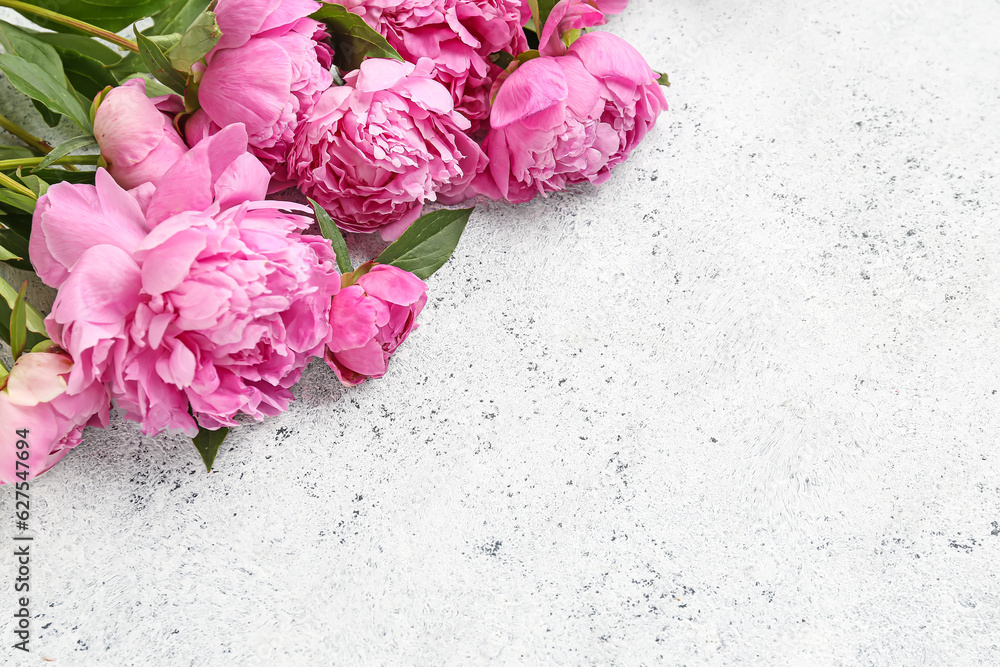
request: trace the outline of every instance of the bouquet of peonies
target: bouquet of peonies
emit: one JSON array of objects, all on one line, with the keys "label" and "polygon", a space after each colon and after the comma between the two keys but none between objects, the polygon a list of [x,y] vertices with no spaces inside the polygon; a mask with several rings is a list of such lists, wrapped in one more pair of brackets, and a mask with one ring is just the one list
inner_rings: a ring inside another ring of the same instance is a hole
[{"label": "bouquet of peonies", "polygon": [[[189,434],[209,470],[224,437],[241,415],[259,420],[286,410],[303,369],[313,357],[323,357],[338,380],[348,387],[385,374],[390,357],[411,332],[426,301],[426,279],[448,261],[473,209],[424,209],[427,204],[456,205],[476,195],[518,203],[585,181],[600,184],[632,151],[667,106],[660,86],[667,83],[632,46],[610,33],[590,30],[627,6],[627,0],[200,0],[46,0],[30,3],[0,0],[41,27],[32,31],[0,21],[0,70],[54,127],[65,115],[82,133],[54,147],[0,115],[0,125],[26,146],[0,146],[0,261],[35,274],[58,294],[46,317],[0,278],[0,337],[9,345],[14,366],[0,365],[0,483],[26,481],[48,470],[81,441],[84,426],[107,427],[112,402],[147,435],[172,430]],[[378,232],[389,244],[377,258],[354,267],[342,232]],[[117,33],[151,13],[152,25],[128,39]]]}]

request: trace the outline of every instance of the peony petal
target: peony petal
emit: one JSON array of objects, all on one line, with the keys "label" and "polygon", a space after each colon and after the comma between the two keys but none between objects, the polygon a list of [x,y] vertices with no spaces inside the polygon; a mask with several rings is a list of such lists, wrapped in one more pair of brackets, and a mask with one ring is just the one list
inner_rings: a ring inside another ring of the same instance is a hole
[{"label": "peony petal", "polygon": [[375,266],[366,274],[357,280],[357,284],[361,286],[369,296],[378,298],[389,303],[408,306],[418,301],[427,292],[427,284],[414,274],[394,266],[380,264]]},{"label": "peony petal", "polygon": [[357,285],[352,285],[339,291],[333,298],[330,315],[331,327],[331,336],[329,346],[332,351],[337,352],[352,348],[361,347],[374,337],[377,332],[375,321],[375,305],[365,295],[363,288]]},{"label": "peony petal", "polygon": [[23,406],[33,406],[39,403],[46,403],[65,393],[67,384],[62,376],[70,372],[73,365],[72,359],[66,355],[53,353],[29,353],[21,356],[15,363],[7,379],[6,390],[11,404]]},{"label": "peony petal", "polygon": [[216,53],[199,86],[198,99],[202,107],[216,124],[223,127],[235,123],[243,123],[249,135],[254,135],[274,125],[279,118],[289,98],[292,81],[292,64],[286,51],[270,39],[252,39],[239,49],[224,50]]},{"label": "peony petal", "polygon": [[59,290],[52,312],[55,322],[62,324],[78,321],[101,324],[118,324],[135,311],[138,305],[141,286],[141,272],[131,256],[120,248],[110,245],[98,245],[87,250],[80,258],[69,277]]},{"label": "peony petal", "polygon": [[370,58],[363,61],[360,68],[360,73],[357,80],[356,89],[362,92],[374,92],[391,88],[414,70],[414,65],[392,59],[378,58]]},{"label": "peony petal", "polygon": [[554,58],[540,57],[526,62],[510,75],[499,89],[491,113],[490,123],[493,129],[500,129],[514,122],[549,108],[565,100],[568,94],[567,82],[562,69]]}]

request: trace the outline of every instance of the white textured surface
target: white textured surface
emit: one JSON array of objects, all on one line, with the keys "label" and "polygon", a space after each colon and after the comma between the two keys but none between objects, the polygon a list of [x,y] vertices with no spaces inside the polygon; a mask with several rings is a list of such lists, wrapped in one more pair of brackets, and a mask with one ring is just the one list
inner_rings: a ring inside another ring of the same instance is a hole
[{"label": "white textured surface", "polygon": [[[33,655],[16,664],[194,664],[749,664],[994,665],[1000,663],[1000,393],[1000,205],[1000,82],[1000,5],[994,0],[767,2],[633,0],[629,12],[609,25],[670,74],[670,113],[610,183],[514,208],[491,204],[477,212],[455,259],[435,277],[421,329],[403,345],[384,380],[343,392],[323,365],[312,366],[288,415],[236,431],[209,476],[192,448],[179,438],[145,438],[121,421],[90,439],[34,485]],[[0,602],[3,642],[11,644],[13,590],[4,582]],[[6,519],[0,537],[11,545]]]}]

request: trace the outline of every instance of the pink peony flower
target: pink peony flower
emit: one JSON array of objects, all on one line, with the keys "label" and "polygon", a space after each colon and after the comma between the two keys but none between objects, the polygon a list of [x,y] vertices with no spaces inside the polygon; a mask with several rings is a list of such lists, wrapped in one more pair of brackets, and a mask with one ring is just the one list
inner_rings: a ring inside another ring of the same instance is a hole
[{"label": "pink peony flower", "polygon": [[[546,55],[527,61],[500,82],[491,118],[491,130],[483,143],[490,160],[488,169],[475,180],[471,189],[495,198],[505,198],[514,203],[528,201],[536,195],[560,190],[573,183],[588,181],[598,185],[609,178],[611,169],[625,160],[667,106],[655,73],[636,50],[624,40],[606,32],[593,32],[581,36],[561,55]],[[543,34],[543,44],[550,41],[547,29]]]},{"label": "pink peony flower", "polygon": [[132,79],[110,91],[99,106],[94,119],[94,132],[109,172],[122,187],[129,189],[147,182],[157,185],[164,173],[189,149],[173,125],[173,114],[183,110],[183,104],[178,96],[148,99],[145,92],[145,82],[141,79]]},{"label": "pink peony flower", "polygon": [[60,291],[46,323],[51,337],[77,360],[68,379],[70,392],[96,381],[108,382],[117,405],[148,434],[175,428],[194,435],[198,425],[210,429],[233,425],[239,413],[258,419],[284,411],[292,397],[290,389],[311,357],[321,353],[329,336],[330,300],[340,287],[333,252],[327,240],[299,233],[310,221],[305,206],[264,200],[269,178],[263,166],[246,151],[248,138],[242,125],[232,125],[192,149],[167,172],[157,189],[147,185],[127,193],[100,169],[94,186],[57,183],[38,201],[30,244],[40,278]]},{"label": "pink peony flower", "polygon": [[384,239],[396,239],[420,214],[424,202],[462,192],[486,162],[481,148],[465,134],[470,122],[454,110],[449,92],[431,77],[433,63],[423,58],[416,65],[387,59],[368,59],[357,70],[345,76],[345,85],[330,88],[321,96],[308,121],[301,127],[289,156],[289,167],[300,189],[324,207],[344,230],[367,233],[380,228]]},{"label": "pink peony flower", "polygon": [[207,66],[201,74],[197,97],[201,108],[186,122],[185,133],[191,145],[233,123],[242,123],[246,126],[252,151],[275,177],[271,190],[277,191],[290,185],[284,165],[285,155],[298,126],[311,112],[320,95],[332,84],[332,50],[322,41],[328,36],[320,23],[306,17],[320,7],[319,3],[308,0],[221,0],[215,11],[223,36],[206,58]]},{"label": "pink peony flower", "polygon": [[523,12],[520,0],[335,0],[363,18],[367,23],[381,34],[407,61],[416,63],[420,58],[430,58],[435,64],[434,77],[451,92],[456,109],[472,122],[472,131],[490,114],[489,92],[493,82],[502,70],[488,60],[490,54],[504,50],[516,56],[528,48],[522,27],[529,14]]},{"label": "pink peony flower", "polygon": [[380,378],[386,371],[390,357],[416,326],[415,321],[426,302],[426,284],[411,273],[390,265],[375,265],[352,285],[345,287],[334,297],[331,312],[332,332],[325,359],[344,385],[350,386],[359,384],[369,378]]},{"label": "pink peony flower", "polygon": [[29,480],[47,471],[64,457],[68,451],[80,443],[84,427],[88,425],[103,427],[108,425],[109,401],[107,388],[101,383],[91,382],[72,394],[67,389],[67,378],[73,367],[73,359],[61,351],[54,349],[47,352],[24,353],[15,363],[9,375],[0,382],[0,442],[0,485],[26,481],[16,474],[25,471]]}]

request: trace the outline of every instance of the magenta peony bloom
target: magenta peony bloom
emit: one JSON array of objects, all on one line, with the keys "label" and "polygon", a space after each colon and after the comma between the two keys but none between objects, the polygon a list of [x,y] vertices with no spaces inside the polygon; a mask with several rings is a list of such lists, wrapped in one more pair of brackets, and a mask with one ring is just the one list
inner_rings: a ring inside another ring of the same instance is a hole
[{"label": "magenta peony bloom", "polygon": [[[107,388],[101,383],[91,382],[72,394],[67,391],[67,378],[73,367],[73,360],[64,352],[54,349],[47,352],[24,353],[15,363],[10,373],[0,384],[0,485],[25,481],[16,474],[26,470],[30,479],[44,473],[61,460],[68,451],[80,443],[84,427],[88,425],[103,427],[108,425],[109,401]],[[18,453],[27,451],[26,458],[20,459]],[[19,459],[29,467],[18,466]]]},{"label": "magenta peony bloom", "polygon": [[223,36],[207,57],[207,66],[202,73],[198,89],[198,100],[201,107],[187,122],[185,133],[191,145],[233,123],[244,123],[249,135],[251,150],[275,177],[271,190],[275,191],[290,186],[284,166],[285,155],[298,126],[311,112],[320,95],[332,84],[332,50],[322,41],[328,36],[320,23],[306,17],[321,6],[310,0],[221,0],[215,11]]},{"label": "magenta peony bloom", "polygon": [[301,190],[321,204],[344,230],[359,232],[381,230],[383,238],[393,241],[420,215],[423,203],[463,191],[486,162],[481,148],[465,134],[470,122],[453,110],[452,98],[443,86],[431,78],[433,63],[423,58],[416,65],[387,59],[366,59],[359,70],[345,76],[345,85],[330,88],[323,94],[307,122],[302,125],[289,156],[289,167]]},{"label": "magenta peony bloom", "polygon": [[355,386],[369,378],[380,378],[386,371],[390,357],[416,326],[415,321],[426,302],[426,284],[411,273],[393,266],[377,264],[350,286],[345,287],[334,297],[331,312],[332,332],[325,359],[344,385]]},{"label": "magenta peony bloom", "polygon": [[46,323],[51,337],[77,360],[69,377],[69,391],[96,381],[108,382],[117,405],[149,435],[168,428],[196,434],[197,424],[209,429],[233,425],[239,413],[258,419],[284,411],[292,397],[290,389],[311,357],[321,353],[329,336],[330,300],[340,287],[333,252],[328,240],[299,233],[311,221],[304,206],[263,200],[269,182],[265,168],[246,151],[248,138],[242,125],[232,125],[192,149],[166,173],[158,189],[147,185],[127,193],[100,169],[94,186],[57,183],[38,201],[30,244],[40,277],[60,291]]},{"label": "magenta peony bloom", "polygon": [[145,94],[145,82],[141,79],[132,79],[110,91],[99,106],[94,119],[94,132],[109,172],[122,187],[129,189],[147,182],[158,184],[163,175],[189,149],[173,125],[173,114],[183,110],[183,104],[178,96],[150,99]]},{"label": "magenta peony bloom", "polygon": [[[536,195],[560,190],[573,183],[588,181],[598,185],[608,179],[612,168],[625,160],[667,106],[655,73],[636,50],[624,40],[606,32],[593,32],[581,36],[562,55],[541,57],[527,61],[500,83],[491,118],[491,130],[483,144],[490,159],[489,168],[474,181],[472,189],[495,198],[504,198],[516,203],[530,200]],[[543,44],[548,36],[548,29],[543,36]]]},{"label": "magenta peony bloom", "polygon": [[363,18],[367,23],[381,34],[409,62],[416,62],[422,57],[430,58],[435,64],[435,78],[452,92],[455,108],[471,121],[473,132],[489,114],[491,85],[502,70],[488,60],[490,54],[504,50],[515,56],[528,49],[522,27],[529,14],[523,12],[520,0],[335,0]]}]

